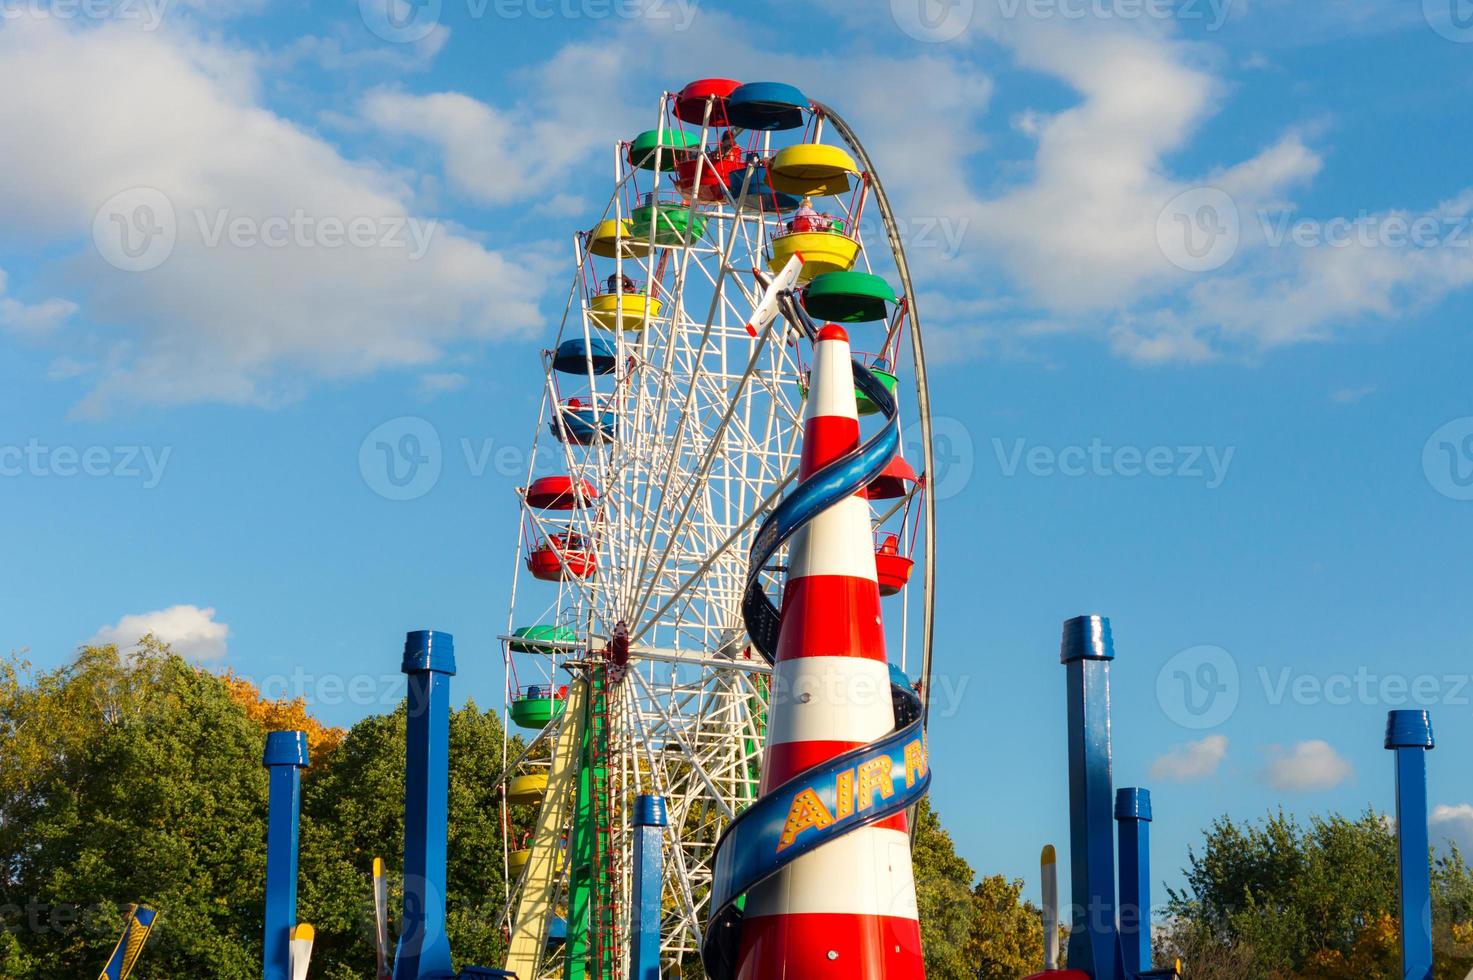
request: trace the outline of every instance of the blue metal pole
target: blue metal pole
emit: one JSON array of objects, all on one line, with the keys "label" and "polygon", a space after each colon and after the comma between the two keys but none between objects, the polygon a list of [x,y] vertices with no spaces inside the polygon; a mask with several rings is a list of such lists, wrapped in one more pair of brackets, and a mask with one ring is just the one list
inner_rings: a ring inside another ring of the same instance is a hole
[{"label": "blue metal pole", "polygon": [[401,931],[394,963],[394,980],[443,980],[454,977],[450,947],[446,933],[446,856],[448,821],[450,679],[456,672],[452,635],[428,630],[407,633],[401,670],[408,675],[408,710],[406,743],[404,871],[404,895]]},{"label": "blue metal pole", "polygon": [[1068,967],[1088,973],[1093,980],[1116,980],[1119,955],[1116,920],[1109,684],[1109,662],[1115,657],[1108,618],[1084,615],[1064,622],[1060,659],[1067,669],[1071,866],[1071,932],[1068,949]]},{"label": "blue metal pole", "polygon": [[1432,950],[1432,924],[1426,765],[1426,752],[1434,748],[1435,744],[1428,712],[1419,710],[1397,710],[1389,712],[1384,748],[1395,751],[1402,952],[1402,972],[1405,980],[1431,980],[1433,967]]},{"label": "blue metal pole", "polygon": [[1152,967],[1149,827],[1152,817],[1150,791],[1142,788],[1122,788],[1116,793],[1115,816],[1118,826],[1119,852],[1119,925],[1123,967],[1127,978],[1134,977]]},{"label": "blue metal pole", "polygon": [[307,734],[303,731],[276,731],[267,734],[263,763],[268,770],[268,827],[264,929],[263,980],[291,980],[290,932],[296,922],[297,906],[298,852],[300,817],[300,771],[309,764]]},{"label": "blue metal pole", "polygon": [[665,802],[660,795],[640,795],[636,800],[635,823],[635,861],[632,902],[635,915],[632,940],[630,980],[660,980],[660,946],[662,903],[664,829],[668,823]]}]

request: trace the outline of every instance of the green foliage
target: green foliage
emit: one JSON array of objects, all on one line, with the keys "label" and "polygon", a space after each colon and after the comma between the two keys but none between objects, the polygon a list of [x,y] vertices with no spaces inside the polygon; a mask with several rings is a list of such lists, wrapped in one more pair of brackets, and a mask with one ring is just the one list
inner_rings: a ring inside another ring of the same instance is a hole
[{"label": "green foliage", "polygon": [[1157,939],[1155,961],[1163,965],[1179,959],[1185,966],[1186,974],[1193,980],[1243,980],[1258,976],[1253,947],[1245,939],[1220,936],[1201,920],[1192,918],[1178,918],[1171,923],[1169,932]]},{"label": "green foliage", "polygon": [[979,980],[1014,980],[1041,967],[1043,959],[1043,932],[1040,908],[1021,898],[1024,883],[1021,878],[1009,881],[1000,875],[983,877],[973,890],[972,901],[974,924],[968,946],[969,960],[977,965]]},{"label": "green foliage", "polygon": [[0,933],[0,976],[9,977],[22,977],[32,975],[34,971],[34,963],[25,953],[17,939],[6,930]]},{"label": "green foliage", "polygon": [[155,975],[244,979],[259,974],[259,936],[241,923],[260,922],[267,778],[259,763],[264,740],[218,682],[149,641],[128,657],[112,646],[85,648],[68,668],[32,677],[26,665],[12,661],[0,681],[0,731],[4,738],[0,786],[4,817],[0,825],[0,902],[14,941],[0,951],[11,963],[5,977],[95,976],[118,938],[127,901],[145,901],[165,911],[166,926],[156,930],[146,954]]},{"label": "green foliage", "polygon": [[[193,667],[150,639],[126,656],[112,646],[82,649],[69,667],[38,675],[16,657],[0,663],[0,943],[0,977],[12,980],[96,975],[118,938],[127,902],[146,901],[161,911],[141,967],[142,975],[230,980],[259,977],[268,783],[260,760],[271,718],[253,716],[225,680]],[[352,729],[344,744],[304,773],[299,913],[318,928],[313,975],[335,980],[373,976],[371,866],[374,855],[398,869],[402,859],[405,707],[366,719]],[[469,704],[451,715],[451,750],[448,930],[458,958],[468,963],[495,964],[504,953],[497,917],[505,898],[496,789],[501,769],[502,731],[498,718]]]},{"label": "green foliage", "polygon": [[975,872],[956,852],[951,838],[927,799],[918,807],[913,860],[928,980],[1015,980],[1042,967],[1042,928],[1039,908],[1021,900],[1023,881],[989,876],[974,885]]},{"label": "green foliage", "polygon": [[974,919],[970,892],[976,874],[966,861],[956,854],[953,842],[927,798],[917,808],[912,858],[920,917],[927,975],[930,980],[965,980],[976,976],[975,967],[968,963],[966,945],[971,936]]},{"label": "green foliage", "polygon": [[[1396,974],[1397,844],[1394,828],[1381,816],[1369,810],[1354,820],[1338,815],[1312,818],[1306,827],[1282,812],[1268,815],[1261,823],[1240,825],[1224,816],[1206,832],[1205,850],[1190,852],[1186,891],[1169,891],[1168,912],[1173,926],[1158,948],[1163,961],[1180,956],[1192,976],[1307,978],[1371,980]],[[1433,862],[1434,914],[1439,978],[1466,975],[1468,959],[1460,940],[1473,920],[1473,876],[1456,851]]]}]

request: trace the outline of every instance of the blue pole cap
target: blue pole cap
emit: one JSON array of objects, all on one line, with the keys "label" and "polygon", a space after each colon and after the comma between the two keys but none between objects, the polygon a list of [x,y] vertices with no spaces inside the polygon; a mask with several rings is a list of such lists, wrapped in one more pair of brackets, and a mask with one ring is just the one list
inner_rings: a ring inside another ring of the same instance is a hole
[{"label": "blue pole cap", "polygon": [[1142,788],[1121,788],[1116,791],[1115,810],[1115,819],[1120,820],[1139,820],[1148,822],[1152,821],[1152,810],[1150,790]]},{"label": "blue pole cap", "polygon": [[666,805],[663,797],[658,795],[643,794],[637,797],[634,822],[638,826],[648,826],[663,827],[668,824]]},{"label": "blue pole cap", "polygon": [[1078,660],[1100,660],[1109,661],[1114,659],[1113,642],[1109,618],[1098,615],[1074,617],[1064,623],[1060,657],[1060,662],[1065,664]]},{"label": "blue pole cap", "polygon": [[308,740],[306,731],[291,730],[268,732],[262,764],[267,767],[284,766],[292,766],[305,769],[309,764]]},{"label": "blue pole cap", "polygon": [[1394,710],[1389,712],[1385,740],[1385,749],[1413,748],[1433,749],[1435,745],[1429,714],[1426,710]]},{"label": "blue pole cap", "polygon": [[454,676],[456,672],[453,635],[448,633],[430,630],[420,630],[407,633],[405,642],[401,671],[406,674],[432,671]]}]

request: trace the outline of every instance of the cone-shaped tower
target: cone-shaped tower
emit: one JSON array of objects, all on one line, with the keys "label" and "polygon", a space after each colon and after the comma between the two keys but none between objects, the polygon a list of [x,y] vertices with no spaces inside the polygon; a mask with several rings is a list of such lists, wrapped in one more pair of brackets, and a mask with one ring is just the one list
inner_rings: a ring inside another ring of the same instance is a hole
[{"label": "cone-shaped tower", "polygon": [[[793,537],[784,593],[763,769],[764,795],[800,772],[888,735],[895,728],[868,502],[856,493],[818,515]],[[748,893],[739,959],[738,980],[918,980],[924,973],[906,817],[903,812],[835,838],[799,858]],[[849,341],[843,328],[830,323],[816,337],[799,478],[805,479],[858,446],[860,437]],[[851,798],[861,810],[871,805],[877,791],[860,773]]]}]

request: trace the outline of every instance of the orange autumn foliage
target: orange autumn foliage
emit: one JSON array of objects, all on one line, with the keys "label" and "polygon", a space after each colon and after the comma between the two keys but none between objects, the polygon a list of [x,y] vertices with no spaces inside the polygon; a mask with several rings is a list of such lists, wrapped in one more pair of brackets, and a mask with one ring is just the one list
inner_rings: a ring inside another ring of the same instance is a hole
[{"label": "orange autumn foliage", "polygon": [[227,671],[221,678],[232,700],[244,709],[249,719],[266,732],[274,731],[301,730],[307,733],[311,762],[315,765],[336,750],[348,734],[343,728],[325,726],[309,713],[304,698],[271,700],[263,697],[256,685]]},{"label": "orange autumn foliage", "polygon": [[1372,917],[1361,926],[1348,955],[1339,951],[1322,949],[1312,955],[1305,971],[1306,975],[1333,980],[1374,980],[1378,978],[1392,980],[1399,975],[1400,938],[1397,921],[1393,916],[1383,912]]}]

